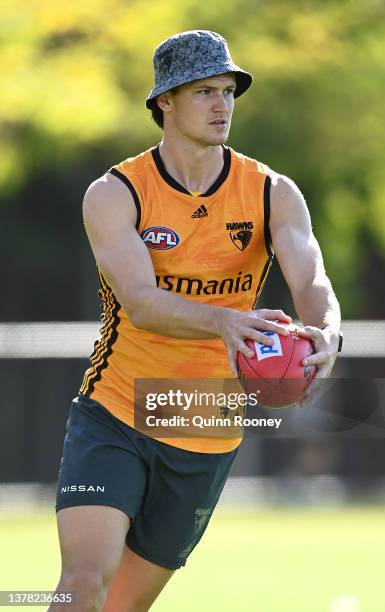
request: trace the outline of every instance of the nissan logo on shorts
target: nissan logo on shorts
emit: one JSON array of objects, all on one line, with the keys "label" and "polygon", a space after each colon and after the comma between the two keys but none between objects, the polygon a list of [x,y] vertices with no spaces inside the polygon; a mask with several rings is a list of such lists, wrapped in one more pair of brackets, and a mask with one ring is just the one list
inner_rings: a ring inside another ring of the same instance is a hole
[{"label": "nissan logo on shorts", "polygon": [[156,226],[147,228],[141,233],[141,237],[147,246],[149,248],[157,250],[167,250],[171,249],[175,247],[180,243],[180,239],[177,233],[173,230],[169,228],[161,226]]}]

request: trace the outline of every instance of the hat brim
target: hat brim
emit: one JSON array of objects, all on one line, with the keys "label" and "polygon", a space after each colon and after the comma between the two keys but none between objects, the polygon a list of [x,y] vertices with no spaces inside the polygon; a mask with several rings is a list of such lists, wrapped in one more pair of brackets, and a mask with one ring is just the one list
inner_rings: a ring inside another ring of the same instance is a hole
[{"label": "hat brim", "polygon": [[204,71],[202,71],[198,77],[196,74],[190,77],[183,76],[178,79],[173,79],[166,83],[164,83],[162,87],[154,87],[150,93],[146,100],[146,108],[151,109],[157,97],[170,90],[180,85],[190,83],[210,77],[231,73],[235,73],[236,84],[236,88],[234,92],[234,97],[236,98],[245,93],[252,83],[253,79],[252,75],[234,64],[228,64],[219,68],[217,66],[208,68]]}]

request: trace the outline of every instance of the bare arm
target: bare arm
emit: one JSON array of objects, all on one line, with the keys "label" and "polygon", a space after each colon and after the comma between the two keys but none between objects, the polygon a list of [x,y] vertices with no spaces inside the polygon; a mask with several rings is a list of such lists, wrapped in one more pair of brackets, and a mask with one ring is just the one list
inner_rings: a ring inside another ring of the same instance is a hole
[{"label": "bare arm", "polygon": [[318,353],[309,359],[309,363],[315,363],[320,366],[319,375],[327,375],[330,371],[336,356],[341,318],[339,305],[324,267],[322,255],[317,241],[312,232],[310,217],[304,198],[296,185],[289,179],[280,175],[273,175],[271,191],[271,214],[270,225],[273,247],[283,274],[291,292],[296,310],[305,327],[305,334],[312,338]]},{"label": "bare arm", "polygon": [[267,310],[241,312],[231,309],[195,303],[158,288],[151,259],[147,249],[135,228],[136,218],[136,210],[130,193],[120,180],[112,175],[107,174],[90,186],[84,198],[83,213],[86,231],[99,268],[108,281],[120,303],[135,326],[141,329],[168,336],[191,339],[200,339],[221,337],[228,348],[230,364],[236,374],[236,355],[237,349],[250,356],[250,351],[244,341],[248,336],[266,344],[272,343],[269,338],[257,331],[257,329],[271,330],[287,334],[286,330],[272,321],[277,318],[286,319],[282,311]]},{"label": "bare arm", "polygon": [[154,271],[148,250],[135,229],[136,211],[131,195],[118,178],[106,175],[90,186],[84,199],[83,214],[86,231],[99,267],[114,291],[119,301],[136,327],[175,337],[194,338],[211,338],[216,336],[215,327],[216,320],[214,310],[220,310],[205,306],[199,307],[195,304],[157,288]]}]

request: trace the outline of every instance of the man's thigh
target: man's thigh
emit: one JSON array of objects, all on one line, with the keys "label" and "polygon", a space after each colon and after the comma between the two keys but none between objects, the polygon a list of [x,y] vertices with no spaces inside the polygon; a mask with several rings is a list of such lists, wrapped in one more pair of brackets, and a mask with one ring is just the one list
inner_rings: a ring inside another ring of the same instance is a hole
[{"label": "man's thigh", "polygon": [[123,552],[126,547],[125,538],[130,525],[130,521],[126,514],[115,508],[103,506],[93,505],[65,508],[56,513],[62,561],[62,574],[73,572],[80,569],[84,571],[95,571],[106,580],[110,579],[116,572],[122,558]]}]

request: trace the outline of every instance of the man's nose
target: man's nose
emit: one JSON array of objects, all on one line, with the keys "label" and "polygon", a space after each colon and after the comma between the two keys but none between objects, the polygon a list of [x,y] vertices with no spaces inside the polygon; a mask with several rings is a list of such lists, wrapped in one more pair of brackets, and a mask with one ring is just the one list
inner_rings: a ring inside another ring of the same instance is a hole
[{"label": "man's nose", "polygon": [[213,109],[217,112],[223,111],[227,111],[227,103],[224,94],[220,93],[218,93],[215,97],[213,103]]}]

